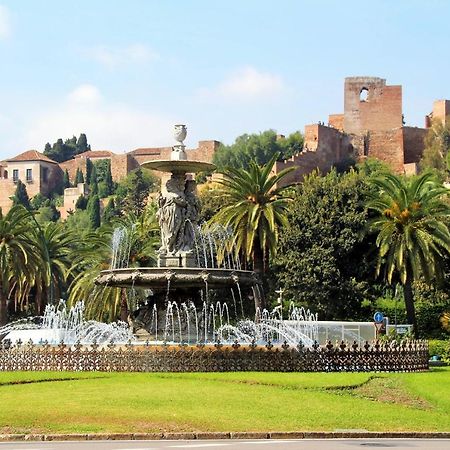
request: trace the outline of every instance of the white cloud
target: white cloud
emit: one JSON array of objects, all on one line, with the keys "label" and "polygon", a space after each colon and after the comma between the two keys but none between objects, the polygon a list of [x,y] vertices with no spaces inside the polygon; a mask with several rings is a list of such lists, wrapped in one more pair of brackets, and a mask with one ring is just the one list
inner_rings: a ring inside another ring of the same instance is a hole
[{"label": "white cloud", "polygon": [[125,47],[112,47],[110,46],[98,45],[84,51],[87,57],[111,69],[114,69],[123,65],[136,64],[144,64],[159,59],[159,55],[154,50],[143,44],[136,43]]},{"label": "white cloud", "polygon": [[4,6],[0,5],[0,40],[5,39],[9,37],[11,33],[11,28],[10,15],[8,9]]},{"label": "white cloud", "polygon": [[101,100],[101,96],[100,92],[96,86],[89,84],[82,84],[69,93],[68,98],[70,102],[77,103],[95,103]]},{"label": "white cloud", "polygon": [[248,66],[240,69],[231,74],[216,86],[212,88],[204,88],[199,90],[198,93],[201,98],[212,99],[222,98],[222,99],[251,101],[251,100],[272,98],[280,94],[286,89],[282,78],[274,74],[259,71],[253,67]]},{"label": "white cloud", "polygon": [[78,87],[71,92],[60,106],[32,118],[24,139],[24,148],[34,148],[48,141],[60,137],[65,138],[82,133],[86,133],[93,149],[106,149],[118,152],[129,151],[137,147],[170,145],[172,141],[171,134],[173,127],[174,120],[150,111],[145,111],[134,109],[126,105],[108,102],[103,99],[99,90],[93,85],[86,84]]}]

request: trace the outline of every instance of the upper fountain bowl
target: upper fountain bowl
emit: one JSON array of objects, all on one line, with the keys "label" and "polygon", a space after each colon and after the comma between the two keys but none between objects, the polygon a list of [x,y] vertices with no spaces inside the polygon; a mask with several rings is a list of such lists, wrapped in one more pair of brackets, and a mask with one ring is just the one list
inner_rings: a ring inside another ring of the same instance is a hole
[{"label": "upper fountain bowl", "polygon": [[204,171],[211,171],[215,170],[216,166],[211,163],[201,161],[181,160],[175,160],[172,159],[168,160],[156,160],[145,162],[141,165],[147,169],[156,170],[161,172],[176,173],[196,173]]}]

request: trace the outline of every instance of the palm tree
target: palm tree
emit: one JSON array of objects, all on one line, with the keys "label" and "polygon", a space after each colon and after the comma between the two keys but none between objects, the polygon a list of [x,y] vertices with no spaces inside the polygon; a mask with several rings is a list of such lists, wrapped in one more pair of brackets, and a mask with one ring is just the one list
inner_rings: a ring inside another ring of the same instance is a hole
[{"label": "palm tree", "polygon": [[233,232],[231,243],[238,255],[243,254],[245,261],[252,261],[254,271],[261,276],[267,268],[269,256],[275,255],[278,238],[279,228],[286,225],[287,221],[286,211],[290,199],[286,194],[287,187],[276,187],[294,168],[286,168],[276,175],[271,174],[273,167],[279,155],[275,154],[265,166],[258,166],[255,161],[251,161],[248,170],[240,168],[228,168],[223,174],[225,178],[219,182],[222,186],[219,193],[224,202],[225,206],[211,219],[210,223],[218,223],[226,227],[230,227]]},{"label": "palm tree", "polygon": [[14,286],[17,295],[21,296],[24,291],[24,286],[25,282],[30,282],[39,270],[39,264],[40,258],[34,233],[30,232],[29,220],[32,214],[20,205],[16,205],[5,215],[0,211],[0,326],[6,324],[8,319],[7,306],[7,302],[11,295],[11,287]]},{"label": "palm tree", "polygon": [[413,281],[423,276],[428,282],[434,279],[439,279],[442,275],[442,265],[444,260],[450,252],[450,234],[448,226],[448,222],[450,215],[450,206],[447,200],[449,191],[436,181],[431,173],[426,173],[420,176],[409,178],[388,174],[375,178],[371,182],[377,191],[373,199],[368,204],[368,208],[376,212],[376,216],[369,222],[369,230],[378,234],[376,244],[379,250],[376,274],[380,274],[381,267],[384,267],[384,276],[390,284],[395,274],[404,286],[404,297],[408,322],[416,326],[416,321],[412,285]]},{"label": "palm tree", "polygon": [[39,228],[36,234],[37,250],[41,261],[41,270],[36,271],[33,279],[24,282],[24,291],[28,295],[33,289],[35,295],[36,311],[38,315],[42,315],[46,304],[50,300],[59,299],[64,288],[73,262],[73,252],[78,239],[74,233],[67,231],[61,223],[48,222],[43,230]]},{"label": "palm tree", "polygon": [[[112,240],[113,228],[104,227],[87,235],[78,257],[75,261],[72,270],[76,275],[70,287],[69,303],[74,303],[81,299],[85,301],[87,316],[94,319],[113,321],[119,317],[123,322],[127,320],[129,311],[128,296],[125,288],[116,288],[95,285],[95,280],[102,270],[110,269],[112,254]],[[112,226],[125,228],[128,237],[129,255],[128,267],[152,266],[156,261],[155,254],[159,242],[157,231],[156,207],[149,204],[141,215],[130,214],[125,218],[120,219]]]}]

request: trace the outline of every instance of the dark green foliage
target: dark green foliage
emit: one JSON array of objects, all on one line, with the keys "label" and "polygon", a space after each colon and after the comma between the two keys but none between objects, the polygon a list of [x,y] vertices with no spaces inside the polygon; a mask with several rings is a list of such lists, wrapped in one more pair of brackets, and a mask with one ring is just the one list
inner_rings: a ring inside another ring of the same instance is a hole
[{"label": "dark green foliage", "polygon": [[40,193],[37,193],[31,200],[30,202],[32,209],[37,210],[43,206],[50,206],[50,200]]},{"label": "dark green foliage", "polygon": [[286,138],[277,138],[277,133],[273,130],[269,130],[258,134],[245,134],[238,137],[232,145],[227,146],[221,145],[214,155],[213,161],[217,166],[219,170],[223,170],[229,167],[248,169],[250,161],[254,160],[257,164],[261,165],[265,164],[272,158],[274,154],[279,153],[279,160],[284,160],[301,151],[303,147],[303,138],[300,132],[294,132]]},{"label": "dark green foliage", "polygon": [[100,201],[98,195],[92,195],[89,199],[86,210],[87,210],[89,217],[90,223],[92,228],[95,229],[99,227],[101,222],[100,213]]},{"label": "dark green foliage", "polygon": [[24,183],[20,180],[18,180],[14,196],[13,197],[13,205],[21,205],[25,207],[26,209],[30,210],[31,208],[30,202],[26,187]]},{"label": "dark green foliage", "polygon": [[79,169],[81,168],[77,168],[75,179],[75,186],[76,186],[80,183],[84,183],[84,177],[83,172]]},{"label": "dark green foliage", "polygon": [[76,154],[84,153],[86,151],[90,150],[90,145],[88,144],[86,134],[82,133],[81,133],[77,141],[76,145],[77,149],[76,150]]},{"label": "dark green foliage", "polygon": [[120,216],[120,211],[116,206],[114,198],[111,198],[108,203],[104,209],[103,214],[103,222],[106,223],[110,223],[113,218]]},{"label": "dark green foliage", "polygon": [[93,168],[94,166],[89,157],[86,161],[86,177],[85,179],[87,184],[89,185],[91,184],[91,180]]},{"label": "dark green foliage", "polygon": [[37,222],[41,225],[43,225],[49,222],[55,222],[60,218],[60,214],[59,212],[54,205],[46,205],[48,206],[43,206],[37,210],[36,218]]},{"label": "dark green foliage", "polygon": [[76,210],[85,210],[87,207],[88,202],[88,198],[83,195],[80,195],[76,202],[75,206]]},{"label": "dark green foliage", "polygon": [[93,164],[91,169],[90,176],[90,182],[88,183],[89,185],[91,195],[98,195],[98,184],[97,177],[96,166],[94,165]]},{"label": "dark green foliage", "polygon": [[87,143],[87,139],[85,134],[81,134],[78,139],[74,136],[64,141],[60,138],[52,146],[48,143],[45,145],[44,154],[53,160],[59,162],[63,162],[73,158],[75,155],[83,152],[90,149],[90,147]]},{"label": "dark green foliage", "polygon": [[64,173],[63,180],[63,185],[64,189],[69,188],[71,187],[69,175],[67,168]]},{"label": "dark green foliage", "polygon": [[220,185],[213,183],[207,183],[199,190],[198,195],[200,201],[201,207],[199,221],[200,223],[208,221],[224,206],[224,202],[219,193]]},{"label": "dark green foliage", "polygon": [[430,170],[439,176],[440,179],[444,181],[450,179],[450,124],[448,121],[445,125],[439,120],[434,120],[428,131],[424,141],[425,147],[422,158],[420,162],[420,166],[422,170]]},{"label": "dark green foliage", "polygon": [[285,298],[306,306],[317,312],[322,320],[357,318],[365,314],[360,304],[368,294],[370,286],[367,280],[373,279],[375,270],[368,252],[369,243],[363,239],[367,215],[365,204],[368,187],[362,176],[354,171],[341,175],[333,171],[325,177],[321,177],[314,173],[305,179],[304,183],[298,187],[295,197],[289,208],[288,225],[280,233],[279,246],[274,268],[279,285],[286,289]]},{"label": "dark green foliage", "polygon": [[121,209],[129,213],[133,213],[138,215],[142,213],[145,207],[149,193],[155,189],[157,185],[154,177],[147,170],[139,168],[129,174],[125,179],[120,182],[116,191],[117,196],[120,202]]},{"label": "dark green foliage", "polygon": [[104,159],[99,161],[94,164],[97,176],[98,188],[100,197],[103,198],[107,197],[113,193],[114,189],[114,185],[112,177],[111,168],[111,161],[107,159]]}]

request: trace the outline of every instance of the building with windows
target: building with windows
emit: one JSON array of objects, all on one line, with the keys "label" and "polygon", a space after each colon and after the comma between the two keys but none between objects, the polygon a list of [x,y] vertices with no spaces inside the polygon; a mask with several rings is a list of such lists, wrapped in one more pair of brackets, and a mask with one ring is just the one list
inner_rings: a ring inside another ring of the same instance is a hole
[{"label": "building with windows", "polygon": [[29,150],[14,157],[0,163],[0,206],[3,212],[7,212],[10,208],[12,204],[11,198],[14,194],[18,180],[21,180],[26,186],[30,199],[39,193],[47,195],[53,191],[62,181],[63,172],[58,163],[52,160],[43,154],[35,150]]}]

